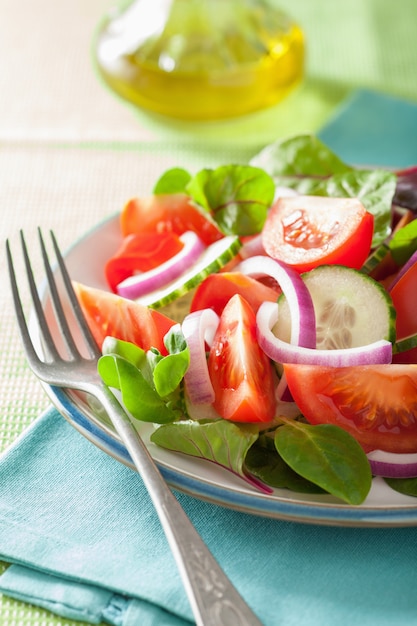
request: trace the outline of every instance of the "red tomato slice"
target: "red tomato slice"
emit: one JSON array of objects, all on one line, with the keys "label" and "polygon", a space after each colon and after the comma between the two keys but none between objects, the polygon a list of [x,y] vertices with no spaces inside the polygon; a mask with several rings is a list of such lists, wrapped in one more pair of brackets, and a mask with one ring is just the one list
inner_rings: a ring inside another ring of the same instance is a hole
[{"label": "red tomato slice", "polygon": [[363,265],[370,251],[373,233],[373,217],[357,199],[304,196],[296,196],[280,199],[274,204],[269,213],[262,232],[262,241],[266,252],[272,257],[282,261],[300,272],[308,271],[319,265],[328,264],[340,264],[357,269]]},{"label": "red tomato slice", "polygon": [[[414,263],[403,275],[394,286],[390,292],[397,315],[396,320],[396,330],[398,339],[402,339],[410,335],[417,333],[417,314],[415,294],[417,293],[417,263]],[[415,348],[393,356],[393,360],[397,363],[417,363],[417,348]]]},{"label": "red tomato slice", "polygon": [[210,376],[215,392],[215,401],[212,405],[224,419],[239,422],[268,422],[275,416],[275,400],[273,371],[269,360],[258,344],[256,338],[256,318],[252,308],[240,295],[234,295],[223,310],[213,343],[209,353],[208,366]]},{"label": "red tomato slice", "polygon": [[242,296],[249,304],[256,313],[260,305],[265,301],[276,302],[280,292],[269,287],[261,283],[253,278],[237,272],[224,272],[216,274],[211,274],[199,285],[194,295],[190,308],[191,312],[208,308],[212,308],[219,316],[228,302],[233,295],[238,294]]},{"label": "red tomato slice", "polygon": [[135,302],[102,290],[88,287],[79,283],[73,283],[79,301],[89,326],[100,349],[106,336],[112,336],[118,339],[128,341],[137,345],[145,350],[155,347],[163,354],[168,354],[162,340],[165,335],[175,322],[159,312]]},{"label": "red tomato slice", "polygon": [[135,198],[130,200],[123,209],[121,215],[121,230],[123,236],[133,233],[155,231],[161,233],[172,232],[178,235],[190,230],[196,232],[207,246],[220,239],[224,236],[215,223],[211,220],[210,216],[197,208],[186,194],[177,193],[173,194],[153,195],[146,198]]},{"label": "red tomato slice", "polygon": [[130,234],[124,238],[121,246],[114,256],[109,259],[105,267],[105,273],[107,281],[111,289],[115,292],[118,284],[123,280],[132,275],[136,271],[145,272],[155,268],[175,255],[183,248],[183,244],[178,235],[169,233],[144,233]]},{"label": "red tomato slice", "polygon": [[338,425],[354,436],[366,451],[377,449],[398,453],[406,453],[417,452],[417,365],[383,365],[344,367],[340,368],[290,364],[285,364],[284,369],[288,386],[295,402],[307,420],[312,424],[327,423]]}]

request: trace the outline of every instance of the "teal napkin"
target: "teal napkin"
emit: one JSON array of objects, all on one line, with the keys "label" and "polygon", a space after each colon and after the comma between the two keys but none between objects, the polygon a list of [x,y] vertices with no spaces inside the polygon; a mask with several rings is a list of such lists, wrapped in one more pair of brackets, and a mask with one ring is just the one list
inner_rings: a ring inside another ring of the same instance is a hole
[{"label": "teal napkin", "polygon": [[[192,617],[175,565],[153,509],[139,476],[95,447],[53,410],[48,410],[0,460],[0,558],[13,563],[0,578],[0,589],[8,595],[46,608],[62,616],[92,623],[106,622],[118,626],[186,626]],[[405,625],[415,622],[417,611],[416,582],[417,541],[415,529],[363,529],[310,526],[256,517],[215,506],[184,495],[178,495],[180,502],[226,572],[265,625],[317,626],[343,624],[367,626]]]},{"label": "teal napkin", "polygon": [[345,162],[358,165],[381,166],[396,168],[404,168],[417,163],[417,104],[410,101],[403,100],[390,95],[367,90],[357,90],[336,110],[334,116],[318,134],[322,141],[335,151]]},{"label": "teal napkin", "polygon": [[[139,476],[104,453],[84,438],[52,408],[39,418],[0,459],[0,559],[12,563],[0,578],[0,591],[10,596],[45,608],[66,618],[92,623],[104,622],[118,626],[184,626],[194,620],[173,559],[155,513]],[[417,544],[415,528],[380,529],[323,527],[271,520],[229,510],[177,493],[178,499],[219,562],[265,626],[318,626],[338,624],[369,626],[407,626],[417,621]],[[417,106],[380,94],[359,91],[339,110],[319,136],[347,162],[402,167],[417,162]],[[361,121],[371,118],[373,125]]]}]

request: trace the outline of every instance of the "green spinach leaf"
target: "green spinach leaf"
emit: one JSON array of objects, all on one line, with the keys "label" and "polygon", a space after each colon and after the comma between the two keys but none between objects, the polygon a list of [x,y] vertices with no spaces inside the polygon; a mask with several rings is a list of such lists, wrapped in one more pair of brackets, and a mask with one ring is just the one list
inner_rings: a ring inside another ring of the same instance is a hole
[{"label": "green spinach leaf", "polygon": [[279,454],[276,450],[256,442],[248,451],[245,462],[246,467],[249,472],[265,483],[276,488],[284,488],[301,493],[322,493],[325,491],[315,484],[307,480],[292,470]]},{"label": "green spinach leaf", "polygon": [[179,324],[173,326],[164,338],[164,343],[169,353],[166,357],[154,352],[149,352],[149,357],[153,357],[153,381],[158,394],[162,397],[168,396],[176,391],[180,384],[189,366],[190,360],[189,350]]},{"label": "green spinach leaf", "polygon": [[191,174],[186,170],[182,168],[171,168],[165,172],[157,181],[153,189],[153,193],[156,195],[178,193],[185,193],[187,185],[191,179]]},{"label": "green spinach leaf", "polygon": [[372,478],[369,462],[362,448],[352,436],[339,427],[329,424],[312,425],[293,420],[285,420],[285,424],[277,429],[275,437],[275,444],[278,452],[289,466],[296,472],[333,495],[351,504],[357,505],[363,502],[368,494],[371,486]]},{"label": "green spinach leaf", "polygon": [[417,220],[414,220],[396,232],[393,236],[389,244],[391,254],[398,266],[401,266],[407,262],[412,255],[417,249]]},{"label": "green spinach leaf", "polygon": [[180,421],[158,427],[151,436],[151,441],[161,447],[213,462],[229,470],[242,478],[251,485],[266,491],[271,491],[248,474],[245,468],[245,458],[249,449],[258,438],[258,426],[249,424],[239,425],[223,419],[211,421],[196,421],[192,420]]},{"label": "green spinach leaf", "polygon": [[176,414],[166,404],[156,391],[152,388],[139,369],[123,357],[115,354],[109,354],[101,357],[98,362],[98,371],[104,383],[111,388],[118,389],[121,393],[122,401],[128,412],[136,419],[142,421],[160,423],[166,423],[172,421],[176,418]]},{"label": "green spinach leaf", "polygon": [[408,495],[413,497],[417,497],[417,478],[404,478],[400,479],[396,478],[384,478],[384,481],[394,490],[405,495]]},{"label": "green spinach leaf", "polygon": [[395,190],[396,178],[393,173],[383,170],[351,170],[328,178],[313,185],[310,194],[315,195],[337,197],[355,197],[359,199],[368,212],[372,213],[374,217],[374,233],[372,247],[380,245],[391,232],[391,203]]},{"label": "green spinach leaf", "polygon": [[323,143],[316,136],[309,134],[304,134],[276,141],[263,149],[260,153],[251,159],[251,165],[261,168],[270,174],[275,180],[279,179],[280,184],[285,184],[291,187],[299,185],[302,179],[310,180],[326,178],[332,175],[352,170],[353,168],[346,164]]},{"label": "green spinach leaf", "polygon": [[346,164],[324,144],[317,138],[311,135],[301,135],[277,142],[265,148],[251,160],[251,164],[264,169],[271,175],[277,185],[289,187],[305,195],[315,195],[335,197],[358,197],[367,210],[374,215],[374,234],[372,246],[376,247],[390,234],[391,212],[392,201],[395,193],[397,177],[391,171],[356,169]]},{"label": "green spinach leaf", "polygon": [[262,228],[266,218],[267,212],[273,201],[275,192],[275,186],[271,177],[261,169],[245,165],[229,165],[220,167],[214,170],[206,169],[198,173],[190,182],[187,187],[188,192],[197,203],[210,212],[222,231],[227,235],[236,235],[243,236],[258,233]]}]

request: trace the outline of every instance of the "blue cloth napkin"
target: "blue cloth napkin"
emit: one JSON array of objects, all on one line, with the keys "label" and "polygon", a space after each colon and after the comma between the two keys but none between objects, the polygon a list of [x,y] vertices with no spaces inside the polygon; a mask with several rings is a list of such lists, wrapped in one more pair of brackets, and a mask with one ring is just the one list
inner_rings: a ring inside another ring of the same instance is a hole
[{"label": "blue cloth napkin", "polygon": [[[13,563],[0,578],[0,589],[6,594],[46,608],[62,616],[94,623],[105,622],[119,626],[186,626],[192,617],[175,565],[153,509],[139,476],[98,449],[70,426],[54,409],[41,417],[0,460],[0,540],[1,558]],[[288,625],[306,626],[342,624],[368,626],[405,625],[415,622],[417,613],[416,572],[417,546],[416,529],[363,529],[311,526],[260,518],[222,508],[179,494],[180,502],[220,563],[265,626]]]},{"label": "blue cloth napkin", "polygon": [[[117,626],[184,626],[194,620],[167,543],[141,480],[137,474],[108,456],[80,435],[52,408],[39,418],[0,459],[0,559],[13,563],[0,578],[0,592],[45,608],[59,615],[91,623],[105,622]],[[265,626],[318,626],[338,624],[369,626],[406,626],[417,621],[417,545],[415,528],[378,529],[321,527],[261,518],[226,509],[177,493],[182,505],[219,562]],[[321,138],[347,162],[402,167],[417,162],[417,106],[378,94],[360,92],[354,95],[320,134]],[[372,126],[361,121],[370,117],[375,122]],[[380,139],[388,131],[391,139]]]},{"label": "blue cloth napkin", "polygon": [[417,107],[416,103],[405,101],[392,96],[364,89],[356,91],[336,110],[334,116],[317,135],[345,162],[358,165],[381,166],[396,168],[404,168],[417,163]]}]

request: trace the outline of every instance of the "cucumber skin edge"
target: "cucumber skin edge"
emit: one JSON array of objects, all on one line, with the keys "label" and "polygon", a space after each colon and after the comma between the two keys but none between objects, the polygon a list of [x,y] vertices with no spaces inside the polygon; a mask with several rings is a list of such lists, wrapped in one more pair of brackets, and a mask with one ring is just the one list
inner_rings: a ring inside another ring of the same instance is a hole
[{"label": "cucumber skin edge", "polygon": [[242,246],[241,240],[236,236],[236,240],[232,242],[228,249],[225,250],[222,254],[222,262],[217,257],[199,273],[165,296],[151,304],[147,305],[149,308],[158,309],[163,307],[171,303],[177,299],[183,296],[198,285],[209,275],[216,272],[223,267],[236,256]]}]

